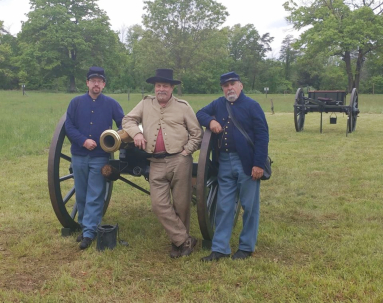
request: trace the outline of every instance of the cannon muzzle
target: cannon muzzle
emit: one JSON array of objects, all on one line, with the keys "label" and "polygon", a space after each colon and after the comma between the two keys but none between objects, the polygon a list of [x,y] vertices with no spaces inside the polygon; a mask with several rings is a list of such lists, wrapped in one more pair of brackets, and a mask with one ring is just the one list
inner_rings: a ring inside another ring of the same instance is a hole
[{"label": "cannon muzzle", "polygon": [[130,144],[128,143],[133,143],[133,139],[129,137],[129,135],[123,130],[119,130],[117,131],[109,129],[110,130],[105,130],[101,135],[100,139],[100,143],[101,147],[105,152],[112,153],[120,149],[120,148],[124,148]]}]

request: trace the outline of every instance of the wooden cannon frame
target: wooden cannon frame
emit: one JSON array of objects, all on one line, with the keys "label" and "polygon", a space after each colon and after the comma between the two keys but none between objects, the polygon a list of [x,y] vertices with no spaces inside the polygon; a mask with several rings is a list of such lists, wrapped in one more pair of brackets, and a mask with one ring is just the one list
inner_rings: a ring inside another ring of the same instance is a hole
[{"label": "wooden cannon frame", "polygon": [[[66,114],[64,114],[57,125],[50,145],[48,161],[48,187],[52,206],[57,217],[62,226],[62,235],[67,236],[80,229],[77,219],[77,208],[75,198],[75,192],[74,177],[71,163],[70,142],[66,135],[65,126]],[[218,184],[217,176],[218,172],[218,164],[215,151],[216,135],[207,129],[204,134],[199,155],[198,163],[193,163],[193,179],[195,182],[192,200],[196,206],[199,225],[203,240],[203,245],[207,247],[213,238],[215,221],[215,214],[217,202]],[[143,177],[148,180],[150,171],[149,168],[148,154],[134,147],[133,144],[121,144],[120,154],[119,159],[114,159],[114,154],[112,153],[108,164],[111,171],[111,177],[107,179],[107,188],[104,200],[104,215],[108,207],[112,195],[113,183],[118,180],[122,181],[133,187],[149,195],[147,190],[122,176],[124,174],[139,177]],[[234,217],[236,223],[240,210],[240,202],[238,197]],[[112,145],[116,144],[113,138],[108,137],[105,142],[111,139]]]}]

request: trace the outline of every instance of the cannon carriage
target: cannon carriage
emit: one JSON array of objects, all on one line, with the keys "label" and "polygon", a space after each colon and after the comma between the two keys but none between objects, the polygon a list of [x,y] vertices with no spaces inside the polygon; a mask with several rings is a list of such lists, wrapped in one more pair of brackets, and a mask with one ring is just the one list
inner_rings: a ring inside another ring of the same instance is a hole
[{"label": "cannon carriage", "polygon": [[335,115],[334,117],[330,117],[330,124],[336,124],[336,113],[345,113],[348,117],[347,121],[346,134],[351,133],[355,130],[359,112],[358,101],[358,94],[356,88],[352,89],[349,105],[346,105],[346,91],[338,90],[327,90],[308,91],[308,97],[305,97],[302,88],[298,88],[295,96],[294,111],[294,122],[296,131],[299,132],[304,129],[305,115],[310,112],[320,112],[320,131],[322,134],[322,118],[323,112],[327,113],[331,113]]},{"label": "cannon carriage", "polygon": [[[77,222],[77,208],[75,198],[75,191],[74,178],[71,164],[70,143],[65,130],[66,113],[64,114],[57,125],[50,145],[48,161],[48,186],[51,203],[57,218],[63,227],[61,232],[64,237],[81,228]],[[196,207],[199,225],[205,247],[209,246],[214,234],[215,212],[217,202],[218,186],[217,176],[218,172],[218,164],[215,147],[216,137],[209,129],[205,130],[197,163],[193,163],[193,185],[193,195],[192,200]],[[102,174],[107,178],[107,188],[104,200],[104,215],[108,207],[113,192],[113,183],[119,180],[149,195],[149,191],[124,177],[124,175],[149,179],[150,169],[150,163],[148,159],[151,155],[135,147],[124,131],[106,130],[100,138],[100,144],[103,149],[111,154],[109,163],[102,168]],[[237,221],[240,210],[239,197],[236,202],[235,221]],[[114,153],[119,150],[119,159],[114,159]]]}]

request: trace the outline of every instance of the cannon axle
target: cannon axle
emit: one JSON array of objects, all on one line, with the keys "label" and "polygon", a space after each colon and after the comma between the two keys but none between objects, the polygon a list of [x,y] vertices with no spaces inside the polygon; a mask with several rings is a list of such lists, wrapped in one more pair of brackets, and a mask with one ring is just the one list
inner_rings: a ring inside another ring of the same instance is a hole
[{"label": "cannon axle", "polygon": [[120,174],[119,170],[115,168],[111,165],[109,164],[107,164],[103,166],[101,170],[101,174],[107,179],[111,181],[115,181],[119,179],[120,175]]}]

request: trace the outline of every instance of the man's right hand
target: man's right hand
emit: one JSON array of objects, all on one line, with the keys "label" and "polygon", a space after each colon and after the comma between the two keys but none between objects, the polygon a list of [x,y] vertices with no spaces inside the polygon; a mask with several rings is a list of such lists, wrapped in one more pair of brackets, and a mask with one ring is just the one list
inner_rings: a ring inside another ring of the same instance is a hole
[{"label": "man's right hand", "polygon": [[145,149],[146,143],[147,142],[144,137],[142,133],[139,133],[134,136],[134,142],[135,146],[141,149]]},{"label": "man's right hand", "polygon": [[223,129],[220,123],[215,120],[211,120],[209,126],[210,129],[213,133],[217,134],[222,132],[223,130]]}]

